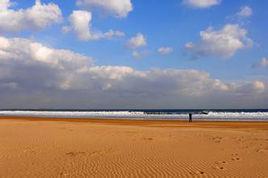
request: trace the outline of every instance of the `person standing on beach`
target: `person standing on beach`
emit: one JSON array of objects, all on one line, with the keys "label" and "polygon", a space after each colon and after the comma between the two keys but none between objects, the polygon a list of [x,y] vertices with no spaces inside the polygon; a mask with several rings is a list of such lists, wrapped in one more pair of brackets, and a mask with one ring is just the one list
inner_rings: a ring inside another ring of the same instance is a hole
[{"label": "person standing on beach", "polygon": [[189,113],[189,122],[192,122],[192,113]]}]

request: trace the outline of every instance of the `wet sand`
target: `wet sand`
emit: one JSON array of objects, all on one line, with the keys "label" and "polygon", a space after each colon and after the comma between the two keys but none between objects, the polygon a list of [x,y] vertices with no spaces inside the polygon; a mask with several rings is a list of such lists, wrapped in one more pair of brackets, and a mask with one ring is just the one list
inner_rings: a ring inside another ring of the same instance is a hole
[{"label": "wet sand", "polygon": [[268,177],[268,122],[195,122],[191,123],[179,121],[134,121],[85,119],[54,119],[19,117],[0,117],[0,177]]}]

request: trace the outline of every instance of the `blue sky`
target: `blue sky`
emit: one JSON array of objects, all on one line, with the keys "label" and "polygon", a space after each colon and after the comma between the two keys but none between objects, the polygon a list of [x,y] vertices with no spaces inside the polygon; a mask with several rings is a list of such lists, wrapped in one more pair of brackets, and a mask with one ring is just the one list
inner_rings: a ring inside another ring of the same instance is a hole
[{"label": "blue sky", "polygon": [[[268,1],[240,0],[235,1],[227,0],[157,0],[104,0],[104,5],[93,0],[72,0],[68,1],[52,0],[42,0],[38,8],[47,9],[39,13],[33,10],[26,11],[37,5],[35,0],[0,0],[0,4],[9,4],[0,14],[0,34],[2,38],[18,45],[14,38],[29,40],[28,44],[37,43],[52,50],[64,49],[79,55],[85,56],[91,61],[93,66],[103,68],[110,66],[119,68],[115,73],[125,67],[133,68],[136,77],[136,72],[140,72],[146,75],[154,70],[164,71],[169,69],[186,73],[192,70],[209,75],[209,80],[220,81],[225,91],[212,91],[199,97],[200,103],[205,102],[207,107],[213,107],[208,98],[215,95],[220,98],[228,96],[230,100],[235,96],[242,95],[250,96],[247,101],[255,99],[253,104],[245,104],[245,107],[265,107],[266,102],[258,100],[267,95],[268,57],[267,51],[268,45],[268,18]],[[35,96],[22,93],[30,86],[19,87],[19,83],[25,83],[24,79],[34,74],[27,72],[22,80],[15,76],[1,76],[2,83],[13,84],[21,90],[16,89],[3,97],[10,103],[1,107],[22,107],[12,104],[9,95],[22,92],[21,102],[30,100],[29,108],[35,105],[42,107],[56,107],[49,102],[45,103],[33,101]],[[152,86],[147,87],[152,79],[156,85],[168,87],[184,86],[184,79],[177,81],[182,75],[166,76],[165,71],[160,74],[151,74],[145,86],[140,85],[140,78],[137,83],[142,90],[137,95],[142,93],[149,96],[147,92]],[[83,104],[75,104],[70,101],[65,101],[56,93],[60,93],[60,89],[56,85],[49,89],[41,85],[39,89],[35,87],[34,92],[48,92],[47,96],[58,96],[58,103],[69,103],[65,107],[84,107]],[[131,107],[137,103],[141,107],[162,107],[172,105],[180,107],[183,103],[159,98],[159,102],[164,104],[156,105],[133,100],[126,104]],[[112,86],[119,84],[121,88],[114,88],[113,92],[123,93],[130,92],[129,86],[119,83],[111,83],[104,76],[102,85]],[[20,64],[18,58],[12,57],[9,64],[4,63],[6,56],[0,57],[0,61],[5,70],[9,69],[11,73],[14,65],[23,66],[27,63]],[[85,87],[77,88],[69,85],[71,94],[76,95],[82,90],[87,90],[89,99],[94,92],[89,88]],[[233,105],[225,106],[220,102],[216,107],[240,107],[239,98],[237,98]],[[92,81],[85,81],[83,76],[74,76],[81,80],[80,86],[86,86]],[[39,61],[52,64],[45,54],[41,54]],[[110,107],[106,104],[100,103],[92,103],[89,107]],[[111,30],[120,32],[109,37],[105,36],[105,33]],[[178,82],[176,85],[163,83],[162,79]],[[24,61],[27,56],[33,56],[24,51],[22,57]],[[70,59],[60,54],[59,60],[66,60]],[[190,97],[180,93],[177,99]],[[119,108],[126,103],[116,100]],[[163,92],[171,97],[173,90]],[[167,53],[161,53],[159,48],[165,48]],[[136,41],[139,33],[142,37],[141,41]],[[56,78],[63,75],[54,71]],[[190,76],[189,82],[202,79],[194,79]],[[15,13],[23,11],[22,17]],[[200,107],[189,104],[185,107]],[[14,25],[7,20],[14,19]],[[92,16],[90,20],[87,19],[88,15]],[[96,98],[102,99],[103,94]],[[130,96],[135,99],[136,94]],[[37,67],[43,66],[40,62]],[[65,87],[62,93],[67,92]],[[189,100],[196,101],[194,97]],[[182,87],[179,91],[186,89]],[[84,35],[82,40],[80,35]],[[16,50],[12,48],[8,51]]]},{"label": "blue sky", "polygon": [[[133,59],[131,52],[125,49],[125,41],[128,39],[121,39],[93,41],[86,42],[77,40],[73,34],[62,34],[60,26],[54,26],[39,32],[29,33],[24,36],[32,36],[37,40],[58,48],[65,48],[94,57],[98,65],[128,65],[143,70],[154,67],[159,68],[191,68],[208,71],[214,76],[221,79],[230,80],[238,80],[242,78],[251,78],[252,75],[268,75],[267,70],[255,69],[251,68],[252,64],[264,57],[268,55],[265,49],[268,47],[267,36],[268,25],[267,22],[268,13],[266,9],[268,2],[244,1],[246,0],[234,1],[222,1],[220,5],[206,9],[199,9],[186,7],[179,0],[163,1],[158,1],[156,4],[154,0],[143,1],[142,0],[133,1],[133,9],[126,18],[118,19],[103,13],[99,11],[93,12],[93,28],[100,30],[106,31],[110,29],[117,29],[126,32],[126,38],[134,35],[138,32],[143,33],[146,37],[148,46],[143,49],[149,53],[141,59]],[[211,26],[217,28],[221,28],[228,23],[238,23],[244,28],[248,30],[248,35],[254,42],[254,46],[250,49],[238,51],[235,55],[227,59],[220,59],[216,56],[210,57],[204,57],[194,60],[187,56],[183,48],[185,43],[189,41],[198,41],[199,37],[199,32]],[[72,11],[78,9],[74,1],[42,1],[45,3],[54,2],[61,7],[65,20],[69,16]],[[245,5],[250,6],[254,12],[251,17],[243,19],[236,19],[235,14]],[[162,56],[157,53],[157,49],[162,46],[169,46],[175,49],[171,55]],[[33,6],[34,1],[29,1],[23,0],[17,4],[18,8]],[[236,68],[239,64],[239,69]]]}]

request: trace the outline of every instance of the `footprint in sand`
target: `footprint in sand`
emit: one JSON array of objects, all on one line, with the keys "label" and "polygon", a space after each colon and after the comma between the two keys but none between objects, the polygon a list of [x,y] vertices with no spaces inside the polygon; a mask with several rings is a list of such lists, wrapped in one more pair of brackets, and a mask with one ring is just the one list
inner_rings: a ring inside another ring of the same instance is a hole
[{"label": "footprint in sand", "polygon": [[151,141],[154,139],[149,137],[147,138],[143,138],[144,140]]},{"label": "footprint in sand", "polygon": [[260,148],[259,150],[258,148],[256,152],[261,153],[268,153],[268,148]]},{"label": "footprint in sand", "polygon": [[232,156],[231,160],[234,161],[239,161],[241,159],[237,153],[233,153]]},{"label": "footprint in sand", "polygon": [[106,149],[108,150],[104,150],[94,151],[90,153],[82,152],[69,152],[65,153],[67,156],[74,157],[82,155],[89,156],[104,156],[102,155],[107,154],[111,152],[111,149]]},{"label": "footprint in sand", "polygon": [[226,169],[222,166],[215,166],[212,168],[219,170],[224,170]]},{"label": "footprint in sand", "polygon": [[239,161],[241,159],[238,157],[234,157],[233,156],[232,161]]},{"label": "footprint in sand", "polygon": [[202,175],[206,172],[201,171],[197,171],[197,174],[200,174]]},{"label": "footprint in sand", "polygon": [[190,175],[194,176],[198,175],[202,175],[206,173],[203,171],[196,171],[194,172],[189,172]]},{"label": "footprint in sand", "polygon": [[66,153],[65,154],[72,157],[85,154],[85,152],[68,152]]},{"label": "footprint in sand", "polygon": [[60,176],[68,176],[70,174],[66,173],[60,172]]},{"label": "footprint in sand", "polygon": [[231,163],[235,161],[237,161],[241,160],[241,159],[237,153],[234,153],[230,156],[232,156],[230,162],[228,161],[222,160],[224,161],[217,161],[215,162],[215,166],[212,166],[213,169],[222,170],[226,170],[225,166],[223,165],[227,165],[226,166]]},{"label": "footprint in sand", "polygon": [[225,170],[224,166],[223,165],[228,163],[225,161],[216,161],[215,163],[216,165],[211,167],[214,169],[219,170]]},{"label": "footprint in sand", "polygon": [[89,156],[103,156],[104,155],[112,152],[112,148],[108,148],[110,149],[102,150],[94,151],[90,153],[89,152]]},{"label": "footprint in sand", "polygon": [[216,143],[221,143],[221,142],[223,138],[224,137],[217,136],[216,137],[212,137],[212,140]]},{"label": "footprint in sand", "polygon": [[94,151],[90,153],[89,156],[103,156],[101,155],[105,154],[105,151]]}]

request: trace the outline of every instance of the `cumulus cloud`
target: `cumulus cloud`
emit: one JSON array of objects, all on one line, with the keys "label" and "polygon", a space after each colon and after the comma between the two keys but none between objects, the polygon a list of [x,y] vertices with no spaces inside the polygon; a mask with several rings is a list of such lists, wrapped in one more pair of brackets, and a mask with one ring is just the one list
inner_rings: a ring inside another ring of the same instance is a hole
[{"label": "cumulus cloud", "polygon": [[79,39],[84,40],[94,39],[95,38],[91,33],[90,24],[92,19],[92,15],[90,12],[84,11],[72,11],[74,12],[70,15],[69,20],[71,24],[71,26],[74,31],[78,37]]},{"label": "cumulus cloud", "polygon": [[62,14],[60,9],[56,4],[52,3],[46,4],[42,4],[40,0],[36,0],[35,4],[31,7],[26,9],[21,9],[15,10],[11,8],[11,4],[10,0],[1,0],[0,3],[0,33],[1,31],[8,32],[17,32],[23,30],[39,30],[49,26],[53,24],[58,23],[60,22],[62,18]]},{"label": "cumulus cloud", "polygon": [[197,43],[189,42],[185,44],[185,48],[195,57],[210,56],[222,57],[227,58],[231,57],[239,50],[252,47],[253,43],[253,42],[247,35],[247,30],[243,28],[236,24],[228,24],[223,27],[223,28],[219,30],[215,30],[211,27],[207,28],[205,31],[201,31],[200,34],[201,40]]},{"label": "cumulus cloud", "polygon": [[237,16],[242,17],[248,17],[252,16],[253,12],[254,11],[250,8],[252,7],[247,6],[243,6],[242,8],[241,6],[239,13],[238,11]]},{"label": "cumulus cloud", "polygon": [[267,93],[267,84],[265,82],[258,80],[254,80],[249,82],[244,82],[243,84],[237,85],[236,89],[235,87],[235,93],[236,91],[237,95],[241,95],[246,97],[247,96],[254,95],[256,96],[258,94]]},{"label": "cumulus cloud", "polygon": [[[19,88],[31,89],[31,87],[35,88],[65,88],[69,85],[65,82],[64,78],[73,73],[79,72],[79,70],[83,70],[84,66],[92,66],[92,59],[88,57],[78,54],[68,50],[59,49],[55,49],[47,47],[39,43],[28,40],[29,39],[15,38],[9,39],[4,37],[0,37],[0,64],[1,62],[0,71],[0,80],[3,79],[2,83],[11,83]],[[4,81],[8,79],[8,82]]]},{"label": "cumulus cloud", "polygon": [[109,108],[169,108],[173,107],[186,108],[193,107],[197,108],[210,107],[238,106],[245,106],[242,104],[247,103],[251,106],[262,105],[267,106],[268,97],[267,84],[262,81],[248,81],[232,83],[225,82],[211,77],[208,72],[190,69],[151,69],[142,71],[126,66],[101,66],[95,65],[91,57],[88,57],[69,50],[57,49],[45,46],[40,43],[26,39],[20,38],[12,38],[0,37],[0,95],[1,99],[0,108]]},{"label": "cumulus cloud", "polygon": [[127,47],[133,49],[139,48],[143,47],[147,45],[147,42],[145,36],[141,33],[139,33],[134,36],[135,37],[130,38],[127,44]]},{"label": "cumulus cloud", "polygon": [[115,37],[124,37],[125,35],[125,33],[121,31],[117,30],[110,30],[104,33],[101,34],[102,38],[111,39]]},{"label": "cumulus cloud", "polygon": [[260,61],[253,65],[253,67],[267,68],[268,68],[268,58],[265,57],[260,60]]},{"label": "cumulus cloud", "polygon": [[254,89],[258,91],[259,92],[263,92],[264,91],[266,87],[264,82],[260,81],[254,81],[253,83]]},{"label": "cumulus cloud", "polygon": [[104,33],[99,31],[98,32],[92,31],[91,23],[92,21],[92,13],[87,11],[79,10],[76,11],[73,11],[71,15],[69,17],[70,26],[64,26],[62,30],[65,33],[72,31],[75,33],[78,38],[79,39],[85,41],[93,40],[106,39],[111,39],[115,37],[122,37],[126,35],[122,32],[120,31],[108,30],[110,31]]},{"label": "cumulus cloud", "polygon": [[42,65],[46,65],[51,68],[60,69],[77,69],[86,65],[90,65],[92,63],[92,59],[90,58],[68,50],[50,48],[45,46],[40,43],[34,42],[30,40],[22,38],[13,38],[9,39],[4,37],[0,37],[0,56],[1,64],[5,65],[6,64],[19,63],[22,65],[29,65],[29,66],[38,64]]},{"label": "cumulus cloud", "polygon": [[221,2],[221,0],[183,0],[183,3],[191,7],[196,8],[208,8],[212,6],[219,5]]},{"label": "cumulus cloud", "polygon": [[121,17],[126,17],[130,11],[131,12],[133,10],[133,6],[132,5],[131,0],[93,0],[77,0],[77,5],[84,8],[85,7],[92,9],[94,8],[98,8],[102,9],[115,16],[118,17],[123,18]]},{"label": "cumulus cloud", "polygon": [[158,49],[158,53],[162,54],[160,55],[165,55],[169,54],[173,52],[173,48],[169,47],[161,47]]}]

